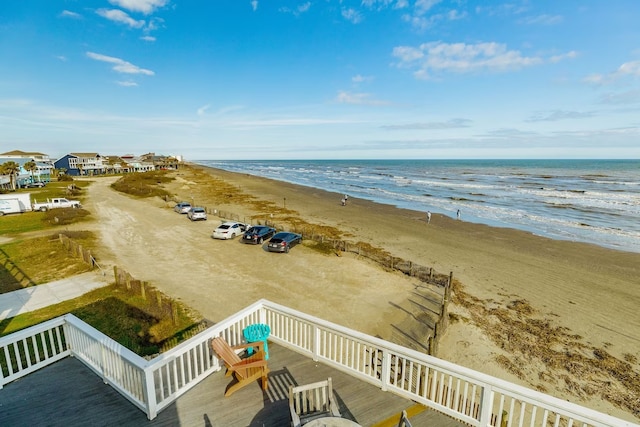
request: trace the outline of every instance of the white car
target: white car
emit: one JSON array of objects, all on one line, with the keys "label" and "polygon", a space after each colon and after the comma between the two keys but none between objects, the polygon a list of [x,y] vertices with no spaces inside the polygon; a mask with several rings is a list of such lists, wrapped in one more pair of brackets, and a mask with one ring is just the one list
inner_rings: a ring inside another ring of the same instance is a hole
[{"label": "white car", "polygon": [[237,222],[224,222],[217,228],[213,231],[212,238],[219,239],[232,239],[237,236],[241,235],[247,230],[248,226],[245,224]]},{"label": "white car", "polygon": [[202,207],[193,207],[188,211],[187,216],[191,221],[202,220],[207,220],[207,215],[206,210]]}]

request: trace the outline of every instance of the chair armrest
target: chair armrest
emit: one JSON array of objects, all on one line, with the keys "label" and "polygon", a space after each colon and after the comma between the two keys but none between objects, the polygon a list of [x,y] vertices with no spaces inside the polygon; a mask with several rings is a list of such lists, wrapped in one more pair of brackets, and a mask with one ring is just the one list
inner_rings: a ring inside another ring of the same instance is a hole
[{"label": "chair armrest", "polygon": [[329,396],[329,408],[332,415],[336,417],[341,417],[341,412],[340,414],[338,406],[333,396]]},{"label": "chair armrest", "polygon": [[239,363],[235,365],[228,367],[229,372],[230,371],[234,371],[242,369],[258,367],[266,367],[267,365],[267,361],[265,360],[258,360],[253,362],[245,363]]},{"label": "chair armrest", "polygon": [[253,347],[258,347],[259,351],[260,349],[261,351],[264,346],[264,342],[262,341],[256,341],[258,342],[250,343],[240,344],[232,346],[230,347],[235,350],[238,349],[245,349]]}]

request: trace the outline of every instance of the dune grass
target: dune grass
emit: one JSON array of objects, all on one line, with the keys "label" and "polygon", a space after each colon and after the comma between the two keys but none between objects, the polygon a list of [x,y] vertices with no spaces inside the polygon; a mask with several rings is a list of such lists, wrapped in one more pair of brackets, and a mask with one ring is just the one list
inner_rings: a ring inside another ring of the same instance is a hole
[{"label": "dune grass", "polygon": [[162,187],[162,184],[172,181],[173,177],[170,176],[167,171],[152,171],[144,173],[131,173],[123,176],[111,185],[114,190],[138,197],[156,197],[167,198],[172,195]]}]

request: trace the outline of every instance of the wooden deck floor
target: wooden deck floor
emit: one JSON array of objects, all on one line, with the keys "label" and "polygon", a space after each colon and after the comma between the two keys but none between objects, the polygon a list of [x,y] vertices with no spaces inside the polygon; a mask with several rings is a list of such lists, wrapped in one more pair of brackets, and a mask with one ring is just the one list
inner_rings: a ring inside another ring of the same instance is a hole
[{"label": "wooden deck floor", "polygon": [[[0,391],[0,426],[185,426],[224,426],[277,427],[290,425],[288,402],[288,386],[313,382],[332,377],[334,389],[342,415],[364,426],[383,426],[379,423],[392,418],[396,421],[387,425],[396,427],[400,411],[416,406],[414,402],[380,390],[339,371],[276,345],[270,344],[270,374],[268,391],[263,392],[257,382],[248,386],[225,398],[223,394],[230,381],[222,372],[211,375],[159,414],[152,422],[143,413],[76,359],[68,358],[8,385]],[[462,424],[432,410],[426,410],[410,418],[413,426],[458,427]]]}]

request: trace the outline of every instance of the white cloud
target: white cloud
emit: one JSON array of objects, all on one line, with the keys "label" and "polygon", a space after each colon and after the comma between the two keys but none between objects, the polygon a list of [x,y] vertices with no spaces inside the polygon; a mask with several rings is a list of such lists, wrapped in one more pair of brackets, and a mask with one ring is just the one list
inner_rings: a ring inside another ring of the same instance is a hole
[{"label": "white cloud", "polygon": [[280,12],[293,14],[294,16],[298,16],[306,12],[310,9],[311,5],[310,1],[297,6],[296,8],[292,9],[288,7],[281,7],[278,9]]},{"label": "white cloud", "polygon": [[366,93],[355,93],[344,91],[339,91],[336,97],[335,101],[338,103],[348,104],[363,105],[375,105],[373,106],[389,105],[389,102],[372,99],[370,94]]},{"label": "white cloud", "polygon": [[593,118],[596,114],[594,111],[588,112],[570,111],[554,110],[556,111],[538,113],[524,121],[531,122],[556,121],[572,119],[578,119]]},{"label": "white cloud", "polygon": [[415,14],[419,16],[421,16],[425,14],[437,4],[441,2],[441,0],[416,0],[415,4],[414,5]]},{"label": "white cloud", "polygon": [[414,123],[410,123],[399,125],[389,125],[381,126],[381,128],[392,130],[429,130],[450,129],[454,129],[470,127],[472,123],[472,120],[460,118],[456,118],[443,122],[434,122]]},{"label": "white cloud", "polygon": [[563,54],[555,55],[554,55],[549,58],[549,62],[550,62],[554,63],[559,62],[565,59],[573,59],[577,58],[579,54],[578,53],[577,51],[571,51]]},{"label": "white cloud", "polygon": [[112,4],[118,6],[133,12],[140,12],[147,15],[153,13],[157,9],[166,5],[169,0],[108,0]]},{"label": "white cloud", "polygon": [[67,60],[68,59],[64,56],[62,55],[58,55],[56,56],[55,57],[55,58],[61,61],[66,62]]},{"label": "white cloud", "polygon": [[358,83],[369,83],[373,81],[375,77],[371,76],[363,76],[359,74],[352,77],[352,82],[357,84]]},{"label": "white cloud", "polygon": [[379,11],[387,8],[391,6],[394,9],[401,9],[405,8],[409,6],[408,0],[362,0],[361,4],[367,8]]},{"label": "white cloud", "polygon": [[415,30],[422,31],[433,26],[439,22],[460,20],[467,17],[467,12],[454,9],[440,13],[431,13],[432,8],[442,2],[440,0],[418,0],[414,5],[413,14],[406,13],[401,18],[406,22],[408,22]]},{"label": "white cloud", "polygon": [[90,58],[98,61],[110,63],[115,65],[111,68],[117,72],[127,74],[142,74],[152,76],[156,74],[153,71],[141,68],[119,58],[112,57],[92,52],[87,52],[86,55]]},{"label": "white cloud", "polygon": [[615,73],[616,76],[620,76],[631,75],[636,77],[640,77],[640,60],[636,61],[633,61],[622,64],[619,68]]},{"label": "white cloud", "polygon": [[197,109],[197,115],[199,116],[203,116],[207,113],[206,112],[211,106],[212,105],[208,104]]},{"label": "white cloud", "polygon": [[349,9],[342,9],[341,13],[343,18],[350,22],[354,24],[357,24],[361,22],[363,18],[361,13],[356,10],[352,8],[347,8]]},{"label": "white cloud", "polygon": [[628,77],[640,77],[640,60],[623,63],[616,71],[606,74],[593,74],[584,78],[583,81],[587,83],[600,85],[603,84],[609,84]]},{"label": "white cloud", "polygon": [[256,0],[252,0],[250,3],[253,11],[256,11],[258,7],[258,1]]},{"label": "white cloud", "polygon": [[640,104],[640,89],[636,90],[632,90],[623,92],[615,93],[608,93],[601,96],[599,102],[603,104],[621,105],[624,104]]},{"label": "white cloud", "polygon": [[441,72],[468,73],[482,71],[504,71],[518,69],[543,63],[544,59],[540,57],[531,57],[523,56],[518,50],[508,50],[506,45],[494,42],[473,44],[455,43],[429,42],[416,47],[400,46],[393,49],[392,55],[400,60],[398,67],[417,68],[416,77],[428,79]]},{"label": "white cloud", "polygon": [[131,81],[117,81],[117,84],[121,86],[128,87],[134,87],[139,85],[135,82]]},{"label": "white cloud", "polygon": [[75,19],[81,19],[82,17],[82,15],[78,14],[78,13],[66,10],[63,10],[60,14],[59,16],[62,17],[72,18]]},{"label": "white cloud", "polygon": [[151,36],[147,35],[145,36],[140,37],[140,39],[146,41],[150,42],[154,42],[156,41],[156,37]]},{"label": "white cloud", "polygon": [[121,23],[133,28],[142,28],[145,24],[145,20],[136,20],[132,18],[126,13],[120,10],[116,9],[99,9],[95,12],[99,15],[114,22]]},{"label": "white cloud", "polygon": [[311,3],[309,2],[307,2],[302,4],[297,7],[298,12],[303,13],[303,12],[307,12],[310,8],[311,7]]},{"label": "white cloud", "polygon": [[528,17],[521,20],[522,23],[530,25],[543,25],[547,26],[552,25],[556,25],[561,23],[565,20],[562,16],[558,15],[549,15],[543,14],[541,15]]}]

